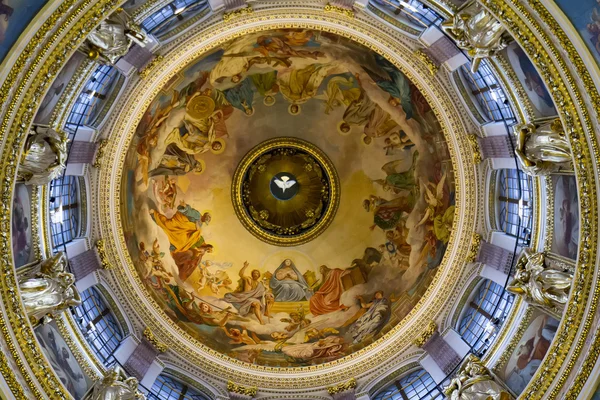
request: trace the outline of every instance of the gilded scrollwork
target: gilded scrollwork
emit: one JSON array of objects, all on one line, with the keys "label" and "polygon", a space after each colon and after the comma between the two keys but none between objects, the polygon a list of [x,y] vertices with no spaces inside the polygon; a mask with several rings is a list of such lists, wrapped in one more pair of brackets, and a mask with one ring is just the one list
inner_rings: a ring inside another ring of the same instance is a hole
[{"label": "gilded scrollwork", "polygon": [[471,247],[468,255],[467,256],[466,261],[469,263],[475,262],[479,253],[480,248],[481,248],[482,237],[479,233],[474,233],[472,237],[471,243]]},{"label": "gilded scrollwork", "polygon": [[354,10],[346,8],[341,7],[330,3],[327,3],[324,8],[325,13],[326,12],[332,12],[337,13],[344,16],[348,18],[353,18],[355,17]]},{"label": "gilded scrollwork", "polygon": [[413,54],[427,66],[431,75],[436,75],[439,70],[440,66],[422,49],[416,49]]},{"label": "gilded scrollwork", "polygon": [[247,5],[246,7],[224,13],[223,16],[223,20],[224,22],[228,22],[246,15],[252,14],[254,11],[251,5]]}]

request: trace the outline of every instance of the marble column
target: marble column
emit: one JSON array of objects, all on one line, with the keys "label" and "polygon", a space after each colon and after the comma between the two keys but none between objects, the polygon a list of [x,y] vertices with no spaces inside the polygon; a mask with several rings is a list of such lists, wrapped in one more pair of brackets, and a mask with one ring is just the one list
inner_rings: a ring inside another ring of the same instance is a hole
[{"label": "marble column", "polygon": [[445,34],[436,26],[431,26],[424,31],[420,36],[419,41],[426,46],[423,51],[435,64],[439,66],[443,65],[451,71],[458,69],[462,65],[469,61],[467,58]]},{"label": "marble column", "polygon": [[68,163],[79,163],[90,164],[93,162],[94,158],[97,148],[97,144],[92,142],[80,141],[73,141],[69,152]]},{"label": "marble column", "polygon": [[89,274],[98,270],[102,268],[97,254],[95,249],[91,249],[83,252],[69,259],[69,263],[71,271],[75,276],[76,280],[80,280]]},{"label": "marble column", "polygon": [[480,148],[483,159],[492,158],[514,158],[514,151],[507,135],[501,135],[499,136],[493,136],[478,138]]},{"label": "marble column", "polygon": [[223,0],[223,3],[225,7],[225,10],[233,10],[239,8],[245,7],[247,3],[246,4],[246,0]]},{"label": "marble column", "polygon": [[144,337],[132,353],[128,358],[124,365],[124,368],[128,374],[137,378],[141,381],[143,380],[151,365],[155,360],[159,353],[159,351]]},{"label": "marble column", "polygon": [[514,256],[513,252],[496,245],[482,241],[479,253],[477,259],[478,262],[480,262],[506,274],[508,274],[512,265]]}]

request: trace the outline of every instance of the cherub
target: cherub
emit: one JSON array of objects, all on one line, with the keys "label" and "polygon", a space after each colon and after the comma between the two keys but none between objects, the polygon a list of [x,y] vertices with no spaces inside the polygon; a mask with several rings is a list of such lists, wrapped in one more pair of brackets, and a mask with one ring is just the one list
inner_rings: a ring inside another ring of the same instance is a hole
[{"label": "cherub", "polygon": [[271,337],[277,340],[282,340],[287,339],[293,336],[300,330],[309,326],[312,320],[305,318],[305,312],[303,307],[299,307],[298,312],[293,312],[289,313],[289,318],[283,318],[279,321],[289,323],[286,327],[284,332],[272,332]]},{"label": "cherub", "polygon": [[232,328],[228,330],[226,326],[223,326],[222,328],[226,335],[231,339],[229,344],[236,344],[255,345],[261,343],[260,339],[256,336],[254,332],[251,332],[252,337],[249,336],[246,328],[242,326],[241,330],[236,328]]},{"label": "cherub", "polygon": [[175,200],[177,195],[177,191],[176,180],[165,175],[164,180],[160,182],[154,178],[153,183],[153,188],[155,197],[160,204],[163,211],[169,210],[174,208],[175,204]]}]

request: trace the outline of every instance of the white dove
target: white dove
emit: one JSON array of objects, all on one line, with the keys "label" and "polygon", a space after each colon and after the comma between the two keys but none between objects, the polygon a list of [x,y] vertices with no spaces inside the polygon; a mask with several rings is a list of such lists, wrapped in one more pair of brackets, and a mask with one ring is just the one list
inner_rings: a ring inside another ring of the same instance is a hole
[{"label": "white dove", "polygon": [[291,179],[287,176],[282,176],[281,179],[275,178],[274,182],[275,182],[278,187],[282,189],[282,193],[285,193],[285,190],[290,188],[297,183],[296,182],[295,180],[289,180]]}]

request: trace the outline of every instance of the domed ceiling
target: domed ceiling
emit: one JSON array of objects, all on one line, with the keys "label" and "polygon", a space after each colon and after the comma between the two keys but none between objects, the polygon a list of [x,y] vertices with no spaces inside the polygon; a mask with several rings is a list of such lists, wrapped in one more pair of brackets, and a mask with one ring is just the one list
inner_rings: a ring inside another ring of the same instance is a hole
[{"label": "domed ceiling", "polygon": [[216,351],[245,362],[268,366],[293,367],[320,364],[344,357],[372,343],[400,322],[418,302],[436,273],[448,244],[454,216],[454,177],[448,149],[439,124],[423,95],[391,62],[363,47],[335,34],[303,30],[271,30],[234,39],[189,65],[166,84],[143,116],[126,156],[122,178],[121,218],[128,250],[145,287],[167,315],[191,336]]}]

